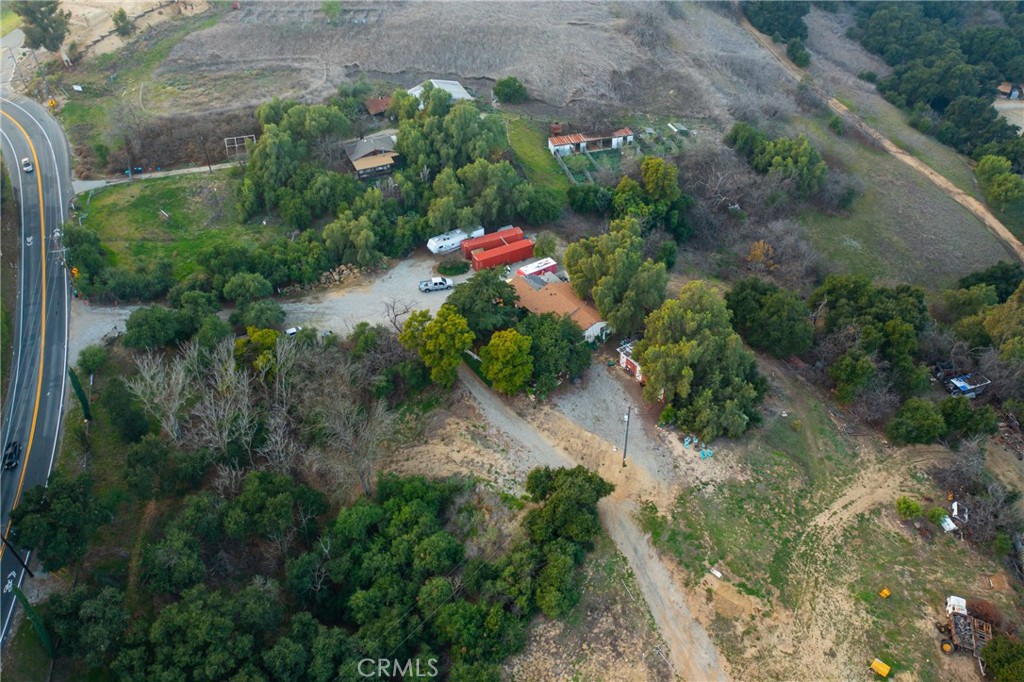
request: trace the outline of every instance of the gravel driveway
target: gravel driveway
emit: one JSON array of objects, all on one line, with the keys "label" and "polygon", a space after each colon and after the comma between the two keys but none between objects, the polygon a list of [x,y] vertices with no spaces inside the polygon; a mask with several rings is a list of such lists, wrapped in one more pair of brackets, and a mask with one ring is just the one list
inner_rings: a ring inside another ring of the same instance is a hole
[{"label": "gravel driveway", "polygon": [[[435,276],[433,268],[443,256],[433,256],[418,253],[401,261],[373,281],[352,287],[314,292],[300,299],[282,303],[286,316],[286,325],[312,326],[322,330],[330,330],[340,335],[347,335],[359,322],[386,323],[385,306],[390,301],[416,309],[428,309],[434,314],[449,296],[449,291],[423,293],[418,290],[418,281]],[[471,271],[463,275],[451,277],[457,285],[473,275]]]}]

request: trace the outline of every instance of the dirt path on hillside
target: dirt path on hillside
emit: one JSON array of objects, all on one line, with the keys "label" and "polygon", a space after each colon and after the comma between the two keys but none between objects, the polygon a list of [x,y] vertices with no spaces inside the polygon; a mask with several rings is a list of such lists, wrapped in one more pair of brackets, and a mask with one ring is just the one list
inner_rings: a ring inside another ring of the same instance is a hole
[{"label": "dirt path on hillside", "polygon": [[[606,530],[629,564],[663,638],[669,649],[671,664],[676,674],[685,680],[727,680],[724,664],[709,636],[686,605],[685,596],[647,538],[633,520],[634,507],[630,500],[628,488],[618,486],[616,492],[599,503],[599,512]],[[531,424],[519,416],[503,401],[491,392],[464,364],[459,369],[460,379],[478,403],[482,413],[490,424],[521,444],[537,466],[572,467],[577,463]]]},{"label": "dirt path on hillside", "polygon": [[[1020,260],[1024,263],[1024,245],[990,212],[986,206],[957,187],[949,180],[924,163],[903,150],[870,126],[861,118],[836,99],[822,93],[830,109],[875,142],[889,154],[923,175],[952,199],[963,206],[974,215]],[[764,47],[768,50],[793,78],[800,82],[808,73],[794,64],[773,41],[754,27],[740,11],[738,2],[734,2],[741,25]]]}]

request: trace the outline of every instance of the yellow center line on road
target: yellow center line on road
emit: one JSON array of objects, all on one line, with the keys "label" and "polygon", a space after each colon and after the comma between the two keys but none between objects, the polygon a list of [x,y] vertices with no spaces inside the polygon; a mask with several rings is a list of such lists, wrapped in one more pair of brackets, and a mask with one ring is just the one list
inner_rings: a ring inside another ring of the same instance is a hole
[{"label": "yellow center line on road", "polygon": [[[29,437],[22,465],[21,474],[13,503],[11,507],[12,512],[19,502],[24,483],[35,434],[40,404],[45,352],[46,322],[46,259],[45,210],[40,167],[36,150],[29,136],[21,124],[4,110],[1,113],[17,127],[24,137],[30,148],[35,169],[39,201],[40,246],[42,250],[41,265],[41,304],[40,319],[41,329],[37,386]],[[3,531],[6,539],[11,527],[11,519]],[[0,559],[6,550],[6,544],[0,547]]]}]

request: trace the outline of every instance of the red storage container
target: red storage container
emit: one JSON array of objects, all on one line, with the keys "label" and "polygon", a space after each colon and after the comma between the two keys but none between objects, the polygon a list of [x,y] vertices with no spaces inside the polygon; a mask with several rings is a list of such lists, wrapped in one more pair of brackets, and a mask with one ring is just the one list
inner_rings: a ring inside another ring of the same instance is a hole
[{"label": "red storage container", "polygon": [[474,270],[479,270],[520,261],[533,256],[534,242],[527,240],[521,240],[515,242],[484,251],[479,251],[472,254],[472,266]]},{"label": "red storage container", "polygon": [[472,252],[478,249],[490,249],[522,240],[524,236],[522,229],[516,226],[515,228],[488,234],[475,238],[464,240],[461,244],[462,253],[464,258],[470,259]]}]

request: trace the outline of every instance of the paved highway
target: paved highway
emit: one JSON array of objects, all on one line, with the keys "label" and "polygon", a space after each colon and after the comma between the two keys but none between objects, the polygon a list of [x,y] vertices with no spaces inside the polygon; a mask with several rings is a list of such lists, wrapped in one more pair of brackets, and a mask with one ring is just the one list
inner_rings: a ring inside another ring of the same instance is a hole
[{"label": "paved highway", "polygon": [[[16,440],[22,445],[21,461],[15,469],[3,471],[0,480],[0,528],[6,537],[10,527],[10,512],[28,489],[46,482],[54,466],[66,390],[69,307],[69,281],[60,251],[60,233],[72,195],[68,146],[60,125],[38,104],[20,97],[0,97],[0,143],[22,219],[20,264],[18,274],[18,303],[14,315],[14,340],[10,379],[0,427],[0,444]],[[0,600],[0,641],[5,637],[16,605],[11,588],[24,580],[24,571],[8,548],[0,546],[0,581],[4,585]],[[31,173],[22,172],[20,160],[28,157],[35,169]]]}]

